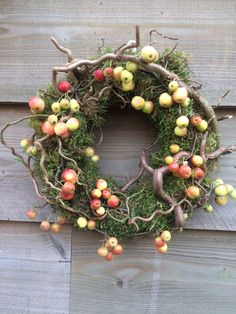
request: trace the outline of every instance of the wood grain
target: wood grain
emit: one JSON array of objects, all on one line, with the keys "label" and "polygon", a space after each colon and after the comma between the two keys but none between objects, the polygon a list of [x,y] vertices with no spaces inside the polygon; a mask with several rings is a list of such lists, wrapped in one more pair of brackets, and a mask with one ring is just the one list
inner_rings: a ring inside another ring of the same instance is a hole
[{"label": "wood grain", "polygon": [[71,238],[71,228],[66,226],[60,234],[55,236],[49,233],[45,233],[40,230],[37,224],[29,223],[0,222],[0,312],[3,314],[43,313],[48,314],[50,313],[65,314],[69,313],[70,284]]},{"label": "wood grain", "polygon": [[[25,102],[38,88],[43,87],[51,80],[50,68],[54,65],[61,65],[66,61],[64,56],[56,50],[50,42],[50,37],[54,36],[61,42],[72,49],[76,57],[86,57],[96,54],[96,49],[101,45],[101,38],[105,39],[105,46],[117,47],[134,37],[134,25],[139,24],[141,28],[141,44],[145,45],[148,41],[148,32],[155,28],[164,33],[180,39],[179,49],[185,50],[192,55],[191,66],[198,80],[202,82],[204,86],[203,94],[209,99],[212,104],[216,104],[220,96],[230,87],[235,86],[236,74],[236,62],[235,55],[236,43],[235,39],[236,21],[235,16],[236,4],[235,0],[216,0],[213,5],[212,0],[184,0],[177,2],[163,0],[157,1],[147,0],[143,6],[143,1],[139,0],[134,3],[122,0],[119,4],[115,0],[91,1],[80,1],[70,0],[65,3],[59,0],[52,1],[44,0],[38,2],[30,1],[11,1],[3,0],[0,4],[0,65],[1,69],[0,84],[0,101]],[[174,42],[153,36],[158,41],[156,45],[160,51],[169,46],[173,46]],[[236,105],[236,91],[233,87],[230,95],[224,100],[224,105],[231,106]]]},{"label": "wood grain", "polygon": [[[154,137],[153,130],[146,116],[138,112],[132,111],[132,116],[130,111],[119,111],[119,115],[114,107],[108,114],[103,130],[104,134],[104,141],[99,148],[98,151],[101,156],[101,162],[99,163],[102,173],[122,179],[119,174],[132,176],[136,174],[138,170],[139,156],[141,149],[145,147],[152,142]],[[1,197],[0,208],[0,219],[4,220],[23,221],[27,220],[25,214],[26,210],[38,203],[30,180],[26,173],[22,164],[18,163],[4,147],[0,145],[0,193]],[[186,227],[193,229],[226,230],[236,230],[235,203],[230,200],[227,206],[221,207],[214,205],[215,211],[211,214],[207,214],[201,209],[196,210],[191,220]],[[214,177],[222,177],[228,183],[236,186],[236,171],[235,154],[221,157],[220,170]],[[28,113],[27,108],[23,106],[12,106],[2,105],[0,108],[0,128],[9,121],[20,118]],[[223,145],[229,145],[235,142],[236,126],[236,116],[233,119],[220,122],[222,132],[221,141]],[[9,129],[7,136],[7,141],[13,145],[19,147],[19,140],[24,137],[30,135],[31,131],[24,123],[15,128]],[[48,208],[39,212],[36,221],[40,221],[48,215],[51,210]],[[218,117],[227,114],[234,114],[235,110],[218,110]]]},{"label": "wood grain", "polygon": [[112,262],[108,262],[97,256],[96,252],[99,238],[95,233],[83,233],[73,232],[72,253],[71,296],[71,313],[105,313],[135,313],[139,314],[148,313],[152,314],[157,313],[191,314],[206,313],[235,313],[236,309],[235,290],[236,269],[235,262],[236,254],[235,250],[236,242],[235,233],[200,231],[187,230],[182,233],[175,233],[169,244],[169,252],[165,255],[156,254],[152,239],[143,237],[125,242],[125,251],[123,255],[115,258]]}]

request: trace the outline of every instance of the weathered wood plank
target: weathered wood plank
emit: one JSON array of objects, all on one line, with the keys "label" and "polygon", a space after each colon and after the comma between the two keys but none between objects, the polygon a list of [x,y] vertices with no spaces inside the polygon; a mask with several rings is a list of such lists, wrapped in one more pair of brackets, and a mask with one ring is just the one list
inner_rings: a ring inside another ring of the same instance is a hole
[{"label": "weathered wood plank", "polygon": [[[98,46],[100,46],[100,39],[104,37],[106,46],[117,47],[134,37],[134,24],[140,24],[142,45],[148,42],[148,33],[150,29],[157,28],[162,32],[179,38],[180,42],[179,49],[187,50],[192,56],[192,67],[197,77],[204,85],[204,94],[213,104],[217,103],[219,97],[231,86],[235,86],[236,74],[235,54],[236,44],[235,38],[236,22],[235,18],[236,2],[232,0],[216,0],[213,5],[211,0],[202,1],[186,0],[179,2],[175,2],[164,0],[159,1],[147,0],[143,6],[143,0],[136,1],[134,6],[128,1],[121,0],[118,5],[116,1],[79,1],[71,0],[64,3],[59,0],[51,1],[43,0],[39,2],[17,1],[9,1],[3,0],[0,4],[1,15],[0,20],[1,25],[0,40],[0,65],[1,69],[0,84],[0,101],[26,101],[30,95],[35,93],[39,87],[44,87],[51,79],[50,69],[54,65],[59,65],[65,63],[65,56],[55,50],[50,41],[50,37],[54,36],[73,50],[75,56],[82,57],[94,55]],[[223,103],[228,106],[236,104],[236,90],[232,88],[231,94]],[[158,50],[175,44],[169,40],[158,39]]]},{"label": "weathered wood plank", "polygon": [[[102,158],[100,165],[102,172],[105,174],[116,176],[121,179],[120,174],[125,177],[128,173],[131,177],[136,174],[138,170],[139,158],[141,149],[148,145],[153,139],[153,131],[145,115],[132,111],[132,115],[127,111],[119,111],[119,116],[115,110],[111,110],[108,114],[106,123],[103,130],[104,134],[104,141],[98,150]],[[0,169],[0,192],[1,196],[0,209],[0,218],[3,220],[26,220],[25,211],[38,202],[30,180],[26,173],[22,164],[18,163],[4,147],[0,145],[0,154],[1,158]],[[234,205],[233,201],[229,201],[226,207],[215,206],[215,211],[211,214],[207,214],[201,209],[196,210],[192,219],[187,226],[188,228],[199,229],[228,230],[236,230],[236,222]],[[219,173],[215,175],[222,177],[227,183],[236,185],[236,173],[235,154],[221,157],[220,168]],[[0,108],[0,127],[9,121],[19,118],[27,114],[27,108],[23,106],[17,106],[11,107],[2,105]],[[229,145],[234,142],[236,130],[236,117],[225,122],[221,122],[222,130],[222,144]],[[25,123],[9,130],[7,134],[7,141],[12,144],[18,147],[20,138],[30,135],[30,129],[25,127]],[[37,221],[48,215],[49,209],[40,211]],[[226,114],[234,114],[234,110],[220,110],[218,113],[219,116]]]},{"label": "weathered wood plank", "polygon": [[71,228],[66,225],[61,233],[55,236],[49,233],[45,233],[38,229],[37,224],[29,223],[0,222],[0,312],[5,314],[42,313],[59,313],[64,314],[69,313],[70,285],[71,235]]},{"label": "weathered wood plank", "polygon": [[100,238],[94,233],[89,232],[80,234],[74,230],[72,237],[71,308],[71,313],[96,313],[176,313],[187,314],[200,313],[235,313],[236,309],[235,290],[236,269],[235,262],[236,254],[235,250],[236,240],[235,233],[199,231],[188,230],[181,233],[175,233],[169,245],[169,252],[165,255],[156,254],[152,239],[147,238],[139,238],[125,242],[125,253],[120,257],[116,257],[112,262],[108,262],[97,256],[96,252]]}]

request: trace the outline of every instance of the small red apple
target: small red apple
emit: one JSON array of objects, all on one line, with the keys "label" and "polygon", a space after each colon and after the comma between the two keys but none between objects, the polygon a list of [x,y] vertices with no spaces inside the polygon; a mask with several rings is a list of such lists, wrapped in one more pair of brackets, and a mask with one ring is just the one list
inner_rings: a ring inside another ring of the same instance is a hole
[{"label": "small red apple", "polygon": [[102,70],[100,69],[98,69],[94,71],[93,75],[95,80],[98,81],[103,81],[104,79],[104,75]]},{"label": "small red apple", "polygon": [[108,251],[107,248],[103,247],[99,247],[97,251],[97,252],[99,256],[104,257],[108,255]]},{"label": "small red apple", "polygon": [[123,252],[123,247],[119,244],[112,249],[112,254],[117,255],[121,255]]},{"label": "small red apple", "polygon": [[42,221],[40,225],[40,229],[44,231],[48,231],[50,228],[50,223],[48,221],[44,220],[45,221]]},{"label": "small red apple", "polygon": [[33,113],[42,113],[45,107],[45,103],[43,99],[37,96],[32,96],[29,100],[29,102],[28,103],[30,108]]},{"label": "small red apple", "polygon": [[65,194],[71,194],[75,192],[75,185],[73,183],[69,182],[65,182],[61,189],[62,193]]},{"label": "small red apple", "polygon": [[205,173],[200,167],[197,167],[193,169],[192,172],[191,176],[195,179],[199,179],[203,177],[204,177]]},{"label": "small red apple", "polygon": [[107,261],[111,261],[113,259],[113,255],[112,252],[108,252],[108,253],[105,257],[105,258]]},{"label": "small red apple", "polygon": [[200,195],[200,189],[196,186],[189,186],[185,192],[187,198],[194,199],[199,197]]},{"label": "small red apple", "polygon": [[97,180],[96,184],[96,188],[102,191],[103,190],[107,188],[107,183],[104,179],[100,179],[98,180]]},{"label": "small red apple", "polygon": [[71,134],[69,130],[68,131],[64,133],[61,135],[60,136],[62,139],[69,138]]},{"label": "small red apple", "polygon": [[165,254],[167,252],[168,248],[167,244],[165,242],[165,245],[161,247],[158,247],[156,246],[157,253],[158,252],[162,254]]},{"label": "small red apple", "polygon": [[66,124],[67,123],[61,122],[59,122],[55,124],[54,129],[56,135],[61,136],[66,133],[68,132],[68,128]]},{"label": "small red apple", "polygon": [[108,200],[107,202],[109,207],[114,208],[118,206],[120,202],[120,199],[115,195],[111,195],[111,196]]},{"label": "small red apple", "polygon": [[54,129],[54,125],[50,124],[48,121],[44,121],[46,122],[43,122],[42,127],[42,132],[48,135],[54,135],[55,133]]},{"label": "small red apple", "polygon": [[96,227],[96,221],[92,220],[88,220],[87,224],[87,228],[90,230],[94,230]]},{"label": "small red apple", "polygon": [[64,80],[60,81],[58,85],[58,89],[62,92],[65,93],[71,89],[71,84],[68,82]]},{"label": "small red apple", "polygon": [[37,211],[35,209],[31,209],[26,212],[27,217],[31,219],[35,219],[37,215]]},{"label": "small red apple", "polygon": [[191,124],[196,127],[197,126],[199,126],[202,121],[202,118],[198,115],[193,115],[192,117],[191,115],[190,122]]},{"label": "small red apple", "polygon": [[112,195],[110,190],[108,189],[104,189],[102,192],[102,197],[105,199],[109,199],[111,196]]},{"label": "small red apple", "polygon": [[113,69],[110,67],[105,67],[103,71],[103,75],[108,78],[114,77],[113,76]]},{"label": "small red apple", "polygon": [[61,192],[60,195],[61,198],[65,200],[69,200],[73,199],[74,195],[74,193],[65,193]]},{"label": "small red apple", "polygon": [[98,199],[92,199],[90,205],[91,209],[95,210],[99,208],[100,206],[101,208],[101,201]]},{"label": "small red apple", "polygon": [[78,178],[78,176],[76,172],[75,171],[75,170],[68,168],[70,169],[64,169],[61,175],[61,177],[62,181],[66,182],[70,182],[75,184],[77,182]]},{"label": "small red apple", "polygon": [[157,247],[161,247],[165,245],[165,241],[162,241],[164,240],[160,237],[156,237],[158,238],[155,238],[155,246]]},{"label": "small red apple", "polygon": [[186,164],[184,164],[180,166],[178,173],[180,176],[181,177],[185,179],[186,179],[190,178],[192,170],[190,166]]},{"label": "small red apple", "polygon": [[62,227],[61,224],[57,223],[53,223],[52,225],[51,223],[51,229],[50,227],[51,232],[55,233],[59,233],[60,232]]},{"label": "small red apple", "polygon": [[174,162],[170,164],[169,163],[168,168],[170,172],[177,173],[179,170],[179,164],[176,162]]}]

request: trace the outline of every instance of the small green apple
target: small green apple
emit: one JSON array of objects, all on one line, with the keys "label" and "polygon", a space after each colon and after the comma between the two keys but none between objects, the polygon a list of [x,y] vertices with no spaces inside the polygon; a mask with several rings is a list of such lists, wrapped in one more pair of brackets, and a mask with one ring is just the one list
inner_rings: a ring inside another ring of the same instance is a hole
[{"label": "small green apple", "polygon": [[173,105],[173,101],[172,96],[167,93],[162,93],[159,97],[159,103],[161,107],[168,108],[172,106]]},{"label": "small green apple", "polygon": [[144,106],[142,109],[143,112],[147,114],[151,114],[154,110],[154,103],[151,101],[145,101]]},{"label": "small green apple", "polygon": [[197,130],[202,133],[206,131],[208,127],[208,125],[207,121],[203,120],[202,120],[200,124],[197,126],[196,127]]},{"label": "small green apple", "polygon": [[158,52],[157,51],[154,47],[150,46],[146,46],[142,48],[140,55],[141,60],[146,63],[150,63],[155,62],[158,60],[159,56]]},{"label": "small green apple", "polygon": [[122,82],[126,82],[127,83],[132,81],[133,79],[133,74],[130,72],[126,70],[124,70],[121,72],[121,76],[120,77]]},{"label": "small green apple", "polygon": [[172,80],[168,85],[168,87],[170,91],[171,92],[172,92],[176,91],[179,86],[178,82],[174,80]]},{"label": "small green apple", "polygon": [[185,127],[181,128],[178,126],[176,126],[174,130],[175,135],[179,137],[183,137],[187,135],[187,128]]},{"label": "small green apple", "polygon": [[187,116],[180,116],[176,121],[176,125],[181,128],[184,128],[188,126],[189,124],[189,120]]},{"label": "small green apple", "polygon": [[143,109],[145,102],[144,98],[140,96],[136,96],[132,98],[131,105],[134,109],[139,110]]},{"label": "small green apple", "polygon": [[122,86],[121,86],[123,91],[126,92],[133,91],[135,87],[135,83],[132,81],[131,81],[127,83],[126,82],[122,82]]},{"label": "small green apple", "polygon": [[73,112],[78,112],[80,110],[80,106],[77,100],[75,99],[71,99],[70,102],[70,110]]},{"label": "small green apple", "polygon": [[52,102],[51,108],[54,113],[59,113],[61,110],[61,106],[59,102],[54,102],[53,104]]},{"label": "small green apple", "polygon": [[126,70],[133,73],[137,72],[138,68],[139,68],[138,64],[135,63],[131,61],[128,61],[126,64]]},{"label": "small green apple", "polygon": [[114,67],[113,74],[113,78],[117,81],[121,81],[121,73],[124,69],[124,68],[120,66],[115,68]]}]

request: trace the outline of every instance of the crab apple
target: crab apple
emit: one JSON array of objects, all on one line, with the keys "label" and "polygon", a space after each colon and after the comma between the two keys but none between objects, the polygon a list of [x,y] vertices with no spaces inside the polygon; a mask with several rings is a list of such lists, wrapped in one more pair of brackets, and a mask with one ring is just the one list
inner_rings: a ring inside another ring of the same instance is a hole
[{"label": "crab apple", "polygon": [[94,71],[93,75],[95,80],[98,81],[103,81],[104,79],[104,74],[102,70],[100,69],[98,69]]},{"label": "crab apple", "polygon": [[107,183],[104,179],[100,179],[98,180],[97,180],[96,184],[96,188],[102,191],[103,190],[107,188]]},{"label": "crab apple", "polygon": [[174,162],[174,160],[172,156],[166,156],[164,159],[165,163],[168,165]]},{"label": "crab apple", "polygon": [[55,134],[54,127],[54,126],[47,121],[45,121],[44,123],[43,121],[42,128],[42,132],[48,135],[53,135]]},{"label": "crab apple", "polygon": [[193,155],[191,159],[191,162],[194,166],[199,167],[204,163],[202,162],[204,162],[202,157],[199,155]]},{"label": "crab apple", "polygon": [[196,127],[200,125],[202,121],[202,119],[200,115],[194,114],[196,115],[192,115],[190,118],[190,121],[191,125],[195,126]]},{"label": "crab apple", "polygon": [[91,161],[94,162],[96,162],[100,160],[100,159],[99,155],[95,154],[95,155],[91,157]]},{"label": "crab apple", "polygon": [[180,146],[177,144],[171,144],[169,148],[171,153],[174,154],[178,153],[180,150]]},{"label": "crab apple", "polygon": [[97,199],[101,197],[102,194],[101,190],[97,189],[94,189],[93,191],[92,189],[91,196],[93,199]]},{"label": "crab apple", "polygon": [[74,184],[77,182],[78,178],[78,176],[74,169],[66,168],[68,169],[64,169],[61,175],[61,180],[65,182],[70,182]]},{"label": "crab apple", "polygon": [[84,151],[87,158],[88,157],[93,157],[95,154],[95,150],[91,147],[86,147]]},{"label": "crab apple", "polygon": [[215,187],[221,184],[225,184],[224,183],[223,179],[219,178],[215,179],[213,182],[213,186]]},{"label": "crab apple", "polygon": [[181,102],[181,107],[183,108],[187,108],[190,104],[190,99],[188,96],[182,104]]},{"label": "crab apple", "polygon": [[160,236],[163,241],[167,242],[171,240],[171,234],[168,230],[164,230],[161,234]]},{"label": "crab apple", "polygon": [[53,115],[49,115],[47,119],[47,120],[51,125],[55,125],[58,121],[58,117],[56,115],[52,114]]},{"label": "crab apple", "polygon": [[62,98],[60,101],[60,103],[61,109],[66,110],[70,109],[70,101],[67,99],[66,98]]},{"label": "crab apple", "polygon": [[123,247],[119,244],[112,249],[112,254],[115,255],[121,255],[123,252]]},{"label": "crab apple", "polygon": [[110,190],[108,189],[104,189],[102,192],[102,197],[105,199],[109,199],[111,196],[112,195]]},{"label": "crab apple", "polygon": [[213,210],[213,206],[209,204],[205,204],[203,208],[204,210],[205,211],[209,213],[211,213]]},{"label": "crab apple", "polygon": [[105,67],[103,71],[104,76],[107,78],[111,78],[113,75],[113,68],[109,67]]},{"label": "crab apple", "polygon": [[31,141],[27,139],[23,139],[20,141],[20,145],[23,150],[26,150],[28,146],[29,146]]},{"label": "crab apple", "polygon": [[156,246],[157,253],[158,252],[162,254],[166,253],[168,249],[168,247],[166,243],[165,244],[165,245],[161,247],[158,247]]},{"label": "crab apple", "polygon": [[113,259],[113,255],[112,252],[108,252],[108,253],[105,257],[105,258],[107,261],[111,261]]},{"label": "crab apple", "polygon": [[170,90],[172,92],[176,91],[179,86],[179,83],[177,81],[173,80],[168,84],[169,91]]},{"label": "crab apple", "polygon": [[74,198],[74,193],[65,193],[61,192],[60,195],[60,197],[64,200],[70,200]]},{"label": "crab apple", "polygon": [[173,94],[173,99],[176,103],[180,104],[184,102],[187,99],[188,95],[187,89],[184,87],[178,87],[174,93]]},{"label": "crab apple", "polygon": [[44,231],[48,231],[49,230],[51,225],[50,224],[48,221],[45,220],[41,222],[40,225],[40,229]]},{"label": "crab apple", "polygon": [[227,196],[219,196],[221,197],[216,197],[215,200],[216,204],[221,205],[219,206],[223,206],[227,203],[228,199]]},{"label": "crab apple", "polygon": [[26,212],[26,216],[31,219],[35,219],[37,215],[37,211],[35,209],[31,209]]},{"label": "crab apple", "polygon": [[120,77],[122,82],[127,82],[125,83],[130,82],[133,80],[133,74],[129,71],[125,70],[124,69],[121,73]]},{"label": "crab apple", "polygon": [[59,223],[60,225],[64,225],[67,221],[68,220],[64,217],[59,215],[58,217],[57,215],[56,222]]},{"label": "crab apple", "polygon": [[62,139],[69,138],[71,134],[69,130],[68,131],[64,133],[60,136]]},{"label": "crab apple", "polygon": [[30,146],[26,149],[26,153],[31,156],[36,156],[36,155],[38,151],[36,147],[34,146]]},{"label": "crab apple", "polygon": [[159,56],[159,55],[156,49],[153,47],[149,45],[144,47],[143,47],[140,53],[140,57],[143,62],[148,63],[156,62],[158,60]]},{"label": "crab apple", "polygon": [[118,206],[120,202],[120,199],[115,195],[111,195],[111,196],[108,200],[107,202],[109,207],[114,208]]},{"label": "crab apple", "polygon": [[154,103],[151,101],[145,101],[144,105],[142,109],[143,112],[147,114],[151,114],[154,110]]},{"label": "crab apple", "polygon": [[67,81],[63,80],[59,82],[58,85],[58,89],[63,93],[65,93],[71,89],[71,84]]},{"label": "crab apple", "polygon": [[67,123],[62,122],[58,122],[54,127],[55,134],[59,136],[63,135],[63,134],[68,132],[68,128],[66,124]]},{"label": "crab apple", "polygon": [[69,182],[65,182],[62,187],[61,190],[63,194],[70,194],[75,192],[75,185],[73,183]]},{"label": "crab apple", "polygon": [[177,173],[179,170],[179,164],[178,163],[174,161],[174,162],[168,165],[168,167],[169,171],[173,173]]},{"label": "crab apple", "polygon": [[37,113],[39,114],[43,112],[45,107],[45,103],[43,99],[37,96],[34,96],[30,98],[28,103],[30,108],[31,109],[33,113]]},{"label": "crab apple", "polygon": [[132,81],[131,81],[127,83],[126,82],[122,82],[122,86],[121,86],[123,91],[126,92],[133,91],[135,87],[135,83]]},{"label": "crab apple", "polygon": [[181,128],[184,128],[188,126],[189,124],[189,120],[187,116],[180,116],[176,121],[176,125]]},{"label": "crab apple", "polygon": [[61,110],[61,106],[59,102],[54,102],[53,104],[52,102],[51,109],[54,113],[59,113]]},{"label": "crab apple", "polygon": [[192,171],[191,176],[193,176],[191,177],[195,179],[199,179],[203,177],[204,177],[205,173],[200,167],[195,167]]},{"label": "crab apple", "polygon": [[137,72],[137,71],[139,67],[137,63],[130,61],[129,60],[126,64],[126,70],[133,73]]},{"label": "crab apple", "polygon": [[98,199],[92,199],[90,205],[91,209],[95,210],[99,208],[100,206],[101,208],[101,201]]},{"label": "crab apple", "polygon": [[134,109],[139,110],[140,110],[144,107],[145,101],[143,97],[139,96],[134,96],[136,97],[133,97],[131,101],[131,105]]},{"label": "crab apple", "polygon": [[106,212],[105,208],[101,206],[102,207],[100,207],[97,209],[95,211],[98,217],[99,216],[103,216],[105,213]]},{"label": "crab apple", "polygon": [[99,247],[97,251],[98,255],[102,257],[104,257],[108,255],[108,249],[105,247]]},{"label": "crab apple", "polygon": [[172,96],[165,92],[166,93],[162,93],[159,97],[159,103],[161,107],[168,108],[172,106],[173,105],[173,101]]},{"label": "crab apple", "polygon": [[54,233],[60,233],[62,228],[62,225],[58,223],[52,223],[50,229],[51,232]]},{"label": "crab apple", "polygon": [[236,189],[232,190],[234,191],[229,192],[229,196],[233,199],[236,199]]},{"label": "crab apple", "polygon": [[202,133],[206,131],[208,127],[208,122],[204,120],[202,120],[200,124],[196,127],[197,130]]},{"label": "crab apple", "polygon": [[224,196],[228,194],[228,190],[226,185],[224,184],[219,184],[221,185],[217,185],[214,190],[215,195],[218,196]]},{"label": "crab apple", "polygon": [[166,244],[164,240],[159,236],[160,237],[156,237],[155,240],[155,246],[157,247],[161,247],[165,245]]},{"label": "crab apple", "polygon": [[107,246],[110,248],[114,248],[118,245],[118,241],[117,238],[113,237],[110,237],[107,241]]},{"label": "crab apple", "polygon": [[227,188],[228,194],[232,192],[234,189],[234,187],[232,185],[228,184],[226,184]]},{"label": "crab apple", "polygon": [[87,224],[88,223],[86,218],[84,217],[79,217],[77,220],[77,224],[79,228],[83,229],[86,228]]},{"label": "crab apple", "polygon": [[80,109],[80,105],[76,99],[71,99],[70,102],[70,110],[73,112],[78,112]]},{"label": "crab apple", "polygon": [[186,127],[182,127],[176,126],[174,130],[174,134],[179,137],[183,137],[187,135],[187,129]]},{"label": "crab apple", "polygon": [[115,68],[114,67],[113,74],[113,78],[117,81],[121,81],[121,73],[124,69],[124,68],[120,66]]},{"label": "crab apple", "polygon": [[74,131],[77,130],[80,126],[80,122],[77,118],[73,117],[69,119],[66,123],[66,125],[70,131]]},{"label": "crab apple", "polygon": [[96,221],[92,220],[88,220],[87,224],[87,228],[90,230],[95,230],[96,226]]},{"label": "crab apple", "polygon": [[199,197],[200,195],[200,189],[196,186],[190,186],[186,189],[185,193],[187,198],[194,199]]}]

